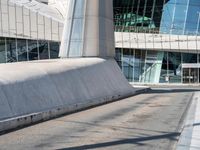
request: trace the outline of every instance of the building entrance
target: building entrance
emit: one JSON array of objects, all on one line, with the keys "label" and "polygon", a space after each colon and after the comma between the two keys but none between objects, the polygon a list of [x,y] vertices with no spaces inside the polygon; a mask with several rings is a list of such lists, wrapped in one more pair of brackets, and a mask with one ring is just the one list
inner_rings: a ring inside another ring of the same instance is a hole
[{"label": "building entrance", "polygon": [[199,83],[199,71],[200,69],[196,68],[183,68],[183,77],[182,75],[183,79],[183,83],[185,83],[188,84],[186,83],[192,84]]},{"label": "building entrance", "polygon": [[200,82],[200,66],[197,66],[200,64],[192,64],[194,65],[190,64],[182,64],[182,82],[186,84],[199,84]]}]

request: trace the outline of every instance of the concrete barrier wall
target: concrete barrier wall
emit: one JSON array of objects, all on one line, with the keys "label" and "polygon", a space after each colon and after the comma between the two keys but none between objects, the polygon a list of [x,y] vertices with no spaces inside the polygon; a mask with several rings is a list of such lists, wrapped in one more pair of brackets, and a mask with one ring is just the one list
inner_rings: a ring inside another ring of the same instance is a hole
[{"label": "concrete barrier wall", "polygon": [[[39,121],[43,119],[48,119],[67,112],[70,112],[114,100],[134,94],[134,90],[128,83],[117,64],[113,59],[107,60],[99,58],[75,58],[73,59],[64,59],[28,62],[8,64],[1,64],[0,67],[0,131],[32,122]],[[22,119],[20,124],[20,118],[25,118],[27,120]],[[27,115],[32,117],[27,119]]]}]

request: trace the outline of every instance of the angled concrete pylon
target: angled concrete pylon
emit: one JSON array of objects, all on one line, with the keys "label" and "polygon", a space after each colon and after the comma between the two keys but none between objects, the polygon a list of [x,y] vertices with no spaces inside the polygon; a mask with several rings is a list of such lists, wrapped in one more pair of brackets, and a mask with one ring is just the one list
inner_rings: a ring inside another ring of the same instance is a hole
[{"label": "angled concrete pylon", "polygon": [[70,0],[68,12],[66,18],[65,24],[61,46],[59,55],[61,58],[76,57],[113,57],[115,48],[114,43],[114,37],[113,14],[113,0]]}]

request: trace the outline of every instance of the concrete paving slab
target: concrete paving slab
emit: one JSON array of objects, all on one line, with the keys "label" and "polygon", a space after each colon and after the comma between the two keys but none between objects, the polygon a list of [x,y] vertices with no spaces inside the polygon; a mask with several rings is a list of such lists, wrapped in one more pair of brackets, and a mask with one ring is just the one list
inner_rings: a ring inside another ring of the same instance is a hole
[{"label": "concrete paving slab", "polygon": [[49,150],[55,149],[66,150],[111,150],[172,150],[180,135],[179,129],[183,114],[188,105],[192,96],[195,91],[188,90],[188,91],[183,90],[179,91],[161,90],[154,90],[147,93],[128,98],[118,101],[76,113],[58,118],[19,130],[0,136],[0,149],[10,149],[21,150],[25,149],[32,150],[42,150],[40,149]]}]

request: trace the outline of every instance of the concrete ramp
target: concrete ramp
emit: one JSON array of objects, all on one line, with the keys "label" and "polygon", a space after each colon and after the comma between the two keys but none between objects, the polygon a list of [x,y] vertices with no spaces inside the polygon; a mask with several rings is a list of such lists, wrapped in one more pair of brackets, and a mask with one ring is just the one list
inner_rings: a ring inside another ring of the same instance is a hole
[{"label": "concrete ramp", "polygon": [[72,59],[65,59],[51,60],[27,62],[8,64],[0,64],[0,131],[2,131],[39,121],[48,119],[63,114],[75,111],[97,105],[123,98],[134,94],[134,89],[129,84],[123,75],[115,60],[111,59],[107,60],[99,58],[76,58]]}]

